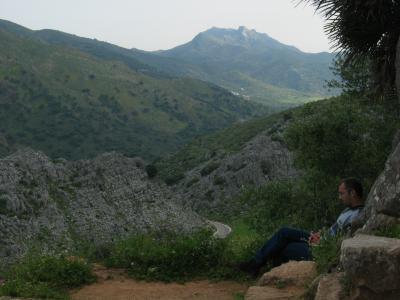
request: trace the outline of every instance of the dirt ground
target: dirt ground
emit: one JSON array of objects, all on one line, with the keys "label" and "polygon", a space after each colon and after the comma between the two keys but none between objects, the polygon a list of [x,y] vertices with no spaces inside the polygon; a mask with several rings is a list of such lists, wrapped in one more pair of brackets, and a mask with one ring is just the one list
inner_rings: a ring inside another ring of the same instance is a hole
[{"label": "dirt ground", "polygon": [[220,282],[198,281],[189,282],[184,284],[174,283],[165,283],[137,281],[127,277],[123,270],[113,269],[107,269],[97,266],[95,272],[99,280],[95,283],[71,292],[71,298],[74,300],[153,300],[157,299],[178,300],[187,300],[191,299],[202,300],[229,300],[240,299],[237,295],[243,295],[247,289],[248,285],[234,282]]}]

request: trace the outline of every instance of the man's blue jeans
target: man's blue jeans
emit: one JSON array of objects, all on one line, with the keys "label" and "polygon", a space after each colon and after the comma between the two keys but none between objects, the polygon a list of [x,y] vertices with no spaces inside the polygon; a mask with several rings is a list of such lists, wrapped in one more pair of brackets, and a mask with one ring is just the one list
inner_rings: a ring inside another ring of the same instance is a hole
[{"label": "man's blue jeans", "polygon": [[272,236],[256,254],[255,259],[258,264],[265,264],[267,260],[272,260],[274,267],[290,260],[311,260],[311,252],[309,247],[308,240],[310,236],[310,233],[305,231],[289,228],[281,228]]}]

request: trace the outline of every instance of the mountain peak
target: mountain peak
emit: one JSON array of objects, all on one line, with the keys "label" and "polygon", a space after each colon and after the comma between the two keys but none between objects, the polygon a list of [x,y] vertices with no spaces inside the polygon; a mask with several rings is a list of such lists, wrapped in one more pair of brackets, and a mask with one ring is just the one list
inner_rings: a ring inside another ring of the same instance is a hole
[{"label": "mountain peak", "polygon": [[246,37],[250,35],[251,34],[258,33],[253,29],[251,30],[244,26],[239,26],[238,30],[242,35]]},{"label": "mountain peak", "polygon": [[250,29],[243,25],[235,29],[230,29],[214,27],[198,34],[189,44],[193,43],[198,48],[207,48],[215,46],[218,47],[226,46],[231,47],[240,47],[248,49],[252,49],[258,51],[265,51],[268,49],[280,49],[290,47],[281,43],[264,33],[259,33],[254,29]]}]

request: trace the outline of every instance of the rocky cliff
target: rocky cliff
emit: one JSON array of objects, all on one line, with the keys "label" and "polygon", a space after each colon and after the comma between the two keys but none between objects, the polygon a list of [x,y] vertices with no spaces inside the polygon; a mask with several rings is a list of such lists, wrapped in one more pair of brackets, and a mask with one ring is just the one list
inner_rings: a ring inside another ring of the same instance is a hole
[{"label": "rocky cliff", "polygon": [[225,211],[229,209],[230,205],[225,205],[224,202],[238,195],[240,190],[248,186],[261,186],[273,180],[282,180],[296,177],[300,173],[293,167],[293,155],[289,151],[284,143],[281,135],[287,123],[277,122],[274,127],[267,130],[258,135],[245,144],[240,151],[230,155],[226,155],[223,153],[216,153],[216,155],[190,171],[186,172],[185,177],[174,189],[178,199],[181,199],[184,206],[192,207],[196,211],[205,213],[212,212],[218,205],[220,210]]},{"label": "rocky cliff", "polygon": [[396,85],[399,98],[399,102],[400,100],[400,36],[397,44],[396,61]]},{"label": "rocky cliff", "polygon": [[88,242],[100,245],[130,234],[152,230],[190,231],[204,225],[203,219],[189,209],[183,209],[177,202],[168,187],[161,183],[149,179],[144,169],[144,162],[138,158],[130,158],[114,153],[103,154],[92,160],[68,161],[61,159],[53,161],[40,152],[26,149],[0,160],[0,256],[3,263],[10,262],[31,247],[37,245],[51,249],[69,248],[77,242]]}]

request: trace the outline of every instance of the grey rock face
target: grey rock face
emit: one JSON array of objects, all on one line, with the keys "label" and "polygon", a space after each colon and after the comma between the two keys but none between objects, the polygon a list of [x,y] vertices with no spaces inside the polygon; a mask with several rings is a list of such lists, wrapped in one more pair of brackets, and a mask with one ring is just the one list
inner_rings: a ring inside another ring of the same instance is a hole
[{"label": "grey rock face", "polygon": [[235,196],[244,188],[250,185],[260,186],[274,180],[287,179],[297,177],[298,173],[293,166],[293,159],[292,155],[280,139],[273,139],[268,133],[264,133],[255,137],[244,146],[242,150],[232,155],[222,157],[217,155],[209,161],[190,171],[185,174],[185,178],[174,188],[185,206],[193,207],[197,211],[210,211],[224,200]]},{"label": "grey rock face", "polygon": [[400,101],[400,37],[399,37],[397,45],[396,56],[396,83],[397,91],[399,99],[399,103]]},{"label": "grey rock face", "polygon": [[386,161],[384,172],[383,171],[375,182],[367,198],[366,207],[361,218],[366,223],[359,232],[370,233],[376,230],[382,229],[398,222],[400,217],[400,142]]},{"label": "grey rock face", "polygon": [[343,285],[341,281],[343,277],[343,273],[332,273],[326,274],[319,280],[317,291],[314,300],[340,300],[344,299],[345,294]]},{"label": "grey rock face", "polygon": [[109,243],[120,237],[135,233],[153,230],[190,231],[204,225],[203,219],[189,209],[183,209],[175,200],[170,190],[162,183],[149,180],[144,169],[144,162],[137,158],[128,158],[116,153],[107,153],[99,156],[93,160],[86,160],[70,162],[61,159],[52,161],[42,153],[27,149],[16,153],[0,161],[0,257],[5,262],[13,260],[35,244],[43,248],[69,248],[77,241],[86,241],[99,245]]},{"label": "grey rock face", "polygon": [[341,263],[349,276],[351,277],[354,285],[358,288],[369,290],[369,294],[373,294],[378,295],[383,294],[400,296],[400,240],[396,239],[366,235],[357,235],[353,238],[344,240],[341,249]]}]

